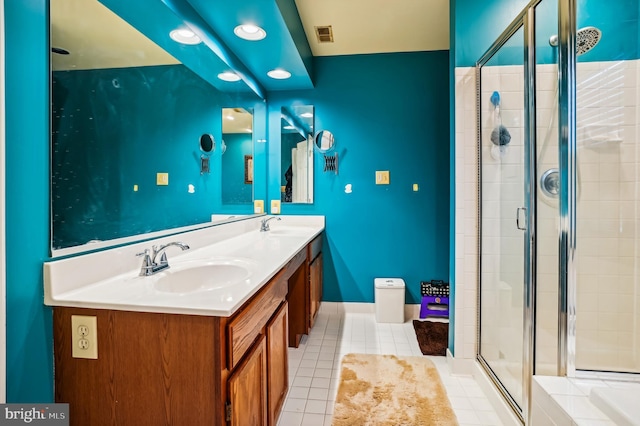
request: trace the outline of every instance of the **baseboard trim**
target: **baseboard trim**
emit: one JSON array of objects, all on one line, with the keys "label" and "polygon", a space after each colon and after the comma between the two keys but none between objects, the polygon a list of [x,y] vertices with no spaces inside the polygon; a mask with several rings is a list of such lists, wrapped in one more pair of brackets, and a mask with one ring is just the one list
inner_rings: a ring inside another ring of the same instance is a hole
[{"label": "baseboard trim", "polygon": [[[328,314],[349,313],[375,313],[375,303],[344,302],[331,302],[323,301],[320,306],[320,311]],[[420,304],[404,304],[405,322],[408,321],[419,318],[420,308]]]}]

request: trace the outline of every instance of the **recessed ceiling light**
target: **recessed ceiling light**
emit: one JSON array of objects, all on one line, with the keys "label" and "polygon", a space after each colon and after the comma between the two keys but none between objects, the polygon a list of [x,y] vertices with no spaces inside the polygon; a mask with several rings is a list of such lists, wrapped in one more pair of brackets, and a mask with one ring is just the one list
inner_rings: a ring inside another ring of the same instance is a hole
[{"label": "recessed ceiling light", "polygon": [[225,72],[219,73],[217,77],[221,80],[229,82],[235,82],[240,80],[241,79],[239,75],[234,72],[229,71]]},{"label": "recessed ceiling light", "polygon": [[234,28],[234,33],[239,37],[246,40],[255,41],[263,39],[266,37],[266,31],[260,27],[252,24],[243,24],[238,26]]},{"label": "recessed ceiling light", "polygon": [[268,76],[275,79],[287,79],[291,77],[291,73],[283,69],[275,69],[268,72],[267,73]]},{"label": "recessed ceiling light", "polygon": [[235,120],[235,117],[231,115],[227,115],[224,117],[228,120]]},{"label": "recessed ceiling light", "polygon": [[175,41],[184,44],[190,45],[194,45],[199,44],[201,40],[194,32],[190,30],[185,28],[175,29],[170,32],[170,37]]}]

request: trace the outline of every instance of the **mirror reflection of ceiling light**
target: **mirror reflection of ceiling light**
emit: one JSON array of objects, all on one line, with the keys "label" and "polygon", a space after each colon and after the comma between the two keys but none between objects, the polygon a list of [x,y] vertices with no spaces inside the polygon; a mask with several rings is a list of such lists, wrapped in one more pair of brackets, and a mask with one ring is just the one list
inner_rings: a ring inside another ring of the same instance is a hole
[{"label": "mirror reflection of ceiling light", "polygon": [[245,24],[243,25],[239,25],[234,28],[234,33],[239,37],[246,40],[253,41],[263,40],[266,36],[266,31],[260,27],[252,24]]},{"label": "mirror reflection of ceiling light", "polygon": [[175,29],[170,32],[170,36],[173,40],[182,44],[193,45],[200,44],[201,40],[194,32],[190,30],[185,28]]},{"label": "mirror reflection of ceiling light", "polygon": [[284,126],[283,129],[290,130],[296,129],[295,128],[295,127],[291,125],[286,125],[288,126]]},{"label": "mirror reflection of ceiling light", "polygon": [[268,72],[267,73],[268,76],[275,79],[287,79],[291,77],[291,73],[283,69],[275,69]]},{"label": "mirror reflection of ceiling light", "polygon": [[300,116],[304,118],[309,118],[313,117],[313,113],[309,112],[304,112],[306,113],[302,113]]},{"label": "mirror reflection of ceiling light", "polygon": [[241,79],[239,75],[234,72],[229,71],[225,72],[219,73],[217,77],[221,80],[229,82],[235,82],[240,80]]}]

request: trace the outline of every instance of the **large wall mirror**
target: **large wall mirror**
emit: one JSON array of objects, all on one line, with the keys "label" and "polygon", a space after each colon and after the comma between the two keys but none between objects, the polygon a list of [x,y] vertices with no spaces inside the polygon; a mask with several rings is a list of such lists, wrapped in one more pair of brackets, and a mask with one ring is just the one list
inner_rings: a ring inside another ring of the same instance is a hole
[{"label": "large wall mirror", "polygon": [[282,107],[281,112],[281,187],[281,203],[313,203],[314,149],[313,137],[314,133],[314,107],[309,105]]},{"label": "large wall mirror", "polygon": [[[225,217],[252,214],[253,168],[250,183],[231,177],[229,168],[238,166],[244,173],[245,156],[252,157],[253,130],[252,112],[265,110],[263,101],[242,81],[220,81],[217,70],[225,64],[203,43],[181,44],[170,38],[171,31],[185,24],[159,0],[50,0],[52,89],[51,154],[52,256],[84,251],[142,238],[164,231],[170,232],[188,226],[210,226],[212,216]],[[238,121],[246,122],[242,139],[235,130],[227,132],[223,117],[229,106],[239,112]],[[210,172],[202,173],[201,136],[210,134],[216,142],[210,154]]]},{"label": "large wall mirror", "polygon": [[253,117],[252,110],[241,108],[222,108],[222,135],[223,145],[221,166],[222,170],[221,180],[222,184],[222,201],[224,205],[247,204],[253,204]]}]

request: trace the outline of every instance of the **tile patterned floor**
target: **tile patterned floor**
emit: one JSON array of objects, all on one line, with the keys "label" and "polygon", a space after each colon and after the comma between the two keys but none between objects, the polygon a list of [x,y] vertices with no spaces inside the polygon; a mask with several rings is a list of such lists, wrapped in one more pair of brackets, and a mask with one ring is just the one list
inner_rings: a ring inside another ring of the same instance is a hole
[{"label": "tile patterned floor", "polygon": [[[323,304],[315,325],[309,336],[305,336],[298,349],[289,348],[289,378],[290,388],[277,426],[330,426],[331,422],[335,398],[339,381],[340,363],[342,356],[349,353],[393,354],[401,356],[421,356],[411,320],[401,324],[377,324],[373,313],[338,313],[335,306],[328,308]],[[503,425],[473,377],[456,375],[451,374],[444,357],[430,357],[437,367],[460,425]]]}]

